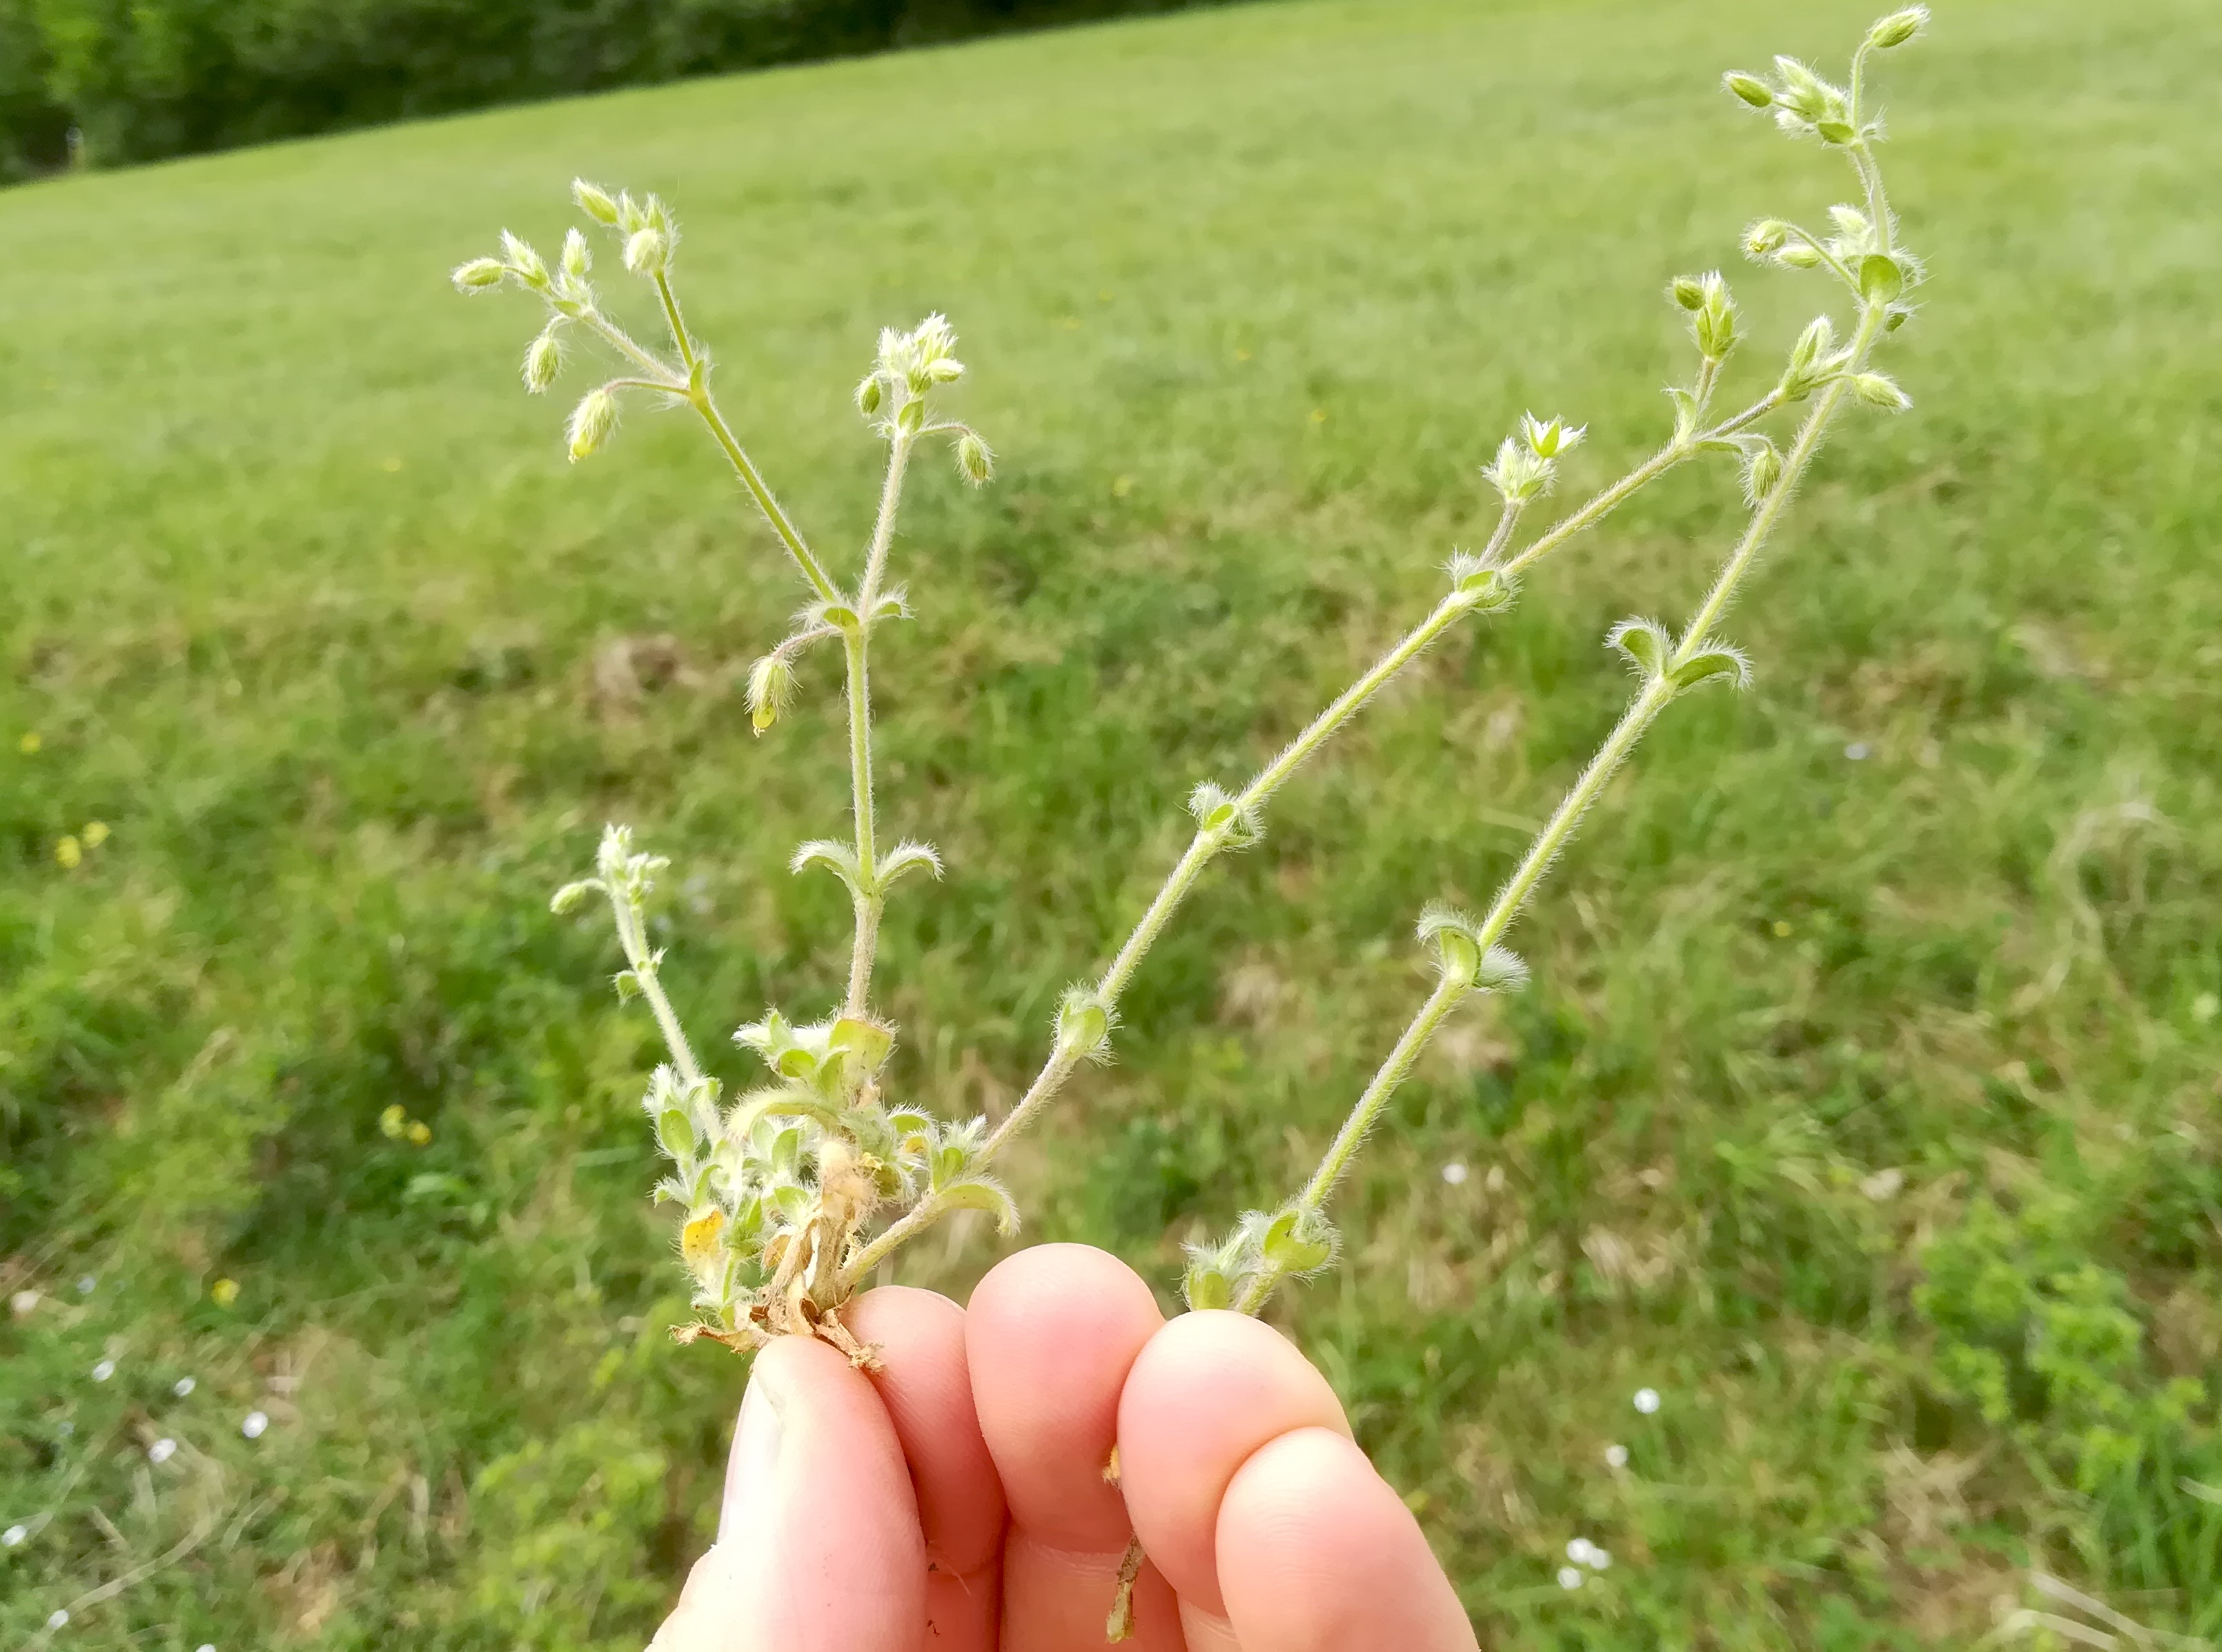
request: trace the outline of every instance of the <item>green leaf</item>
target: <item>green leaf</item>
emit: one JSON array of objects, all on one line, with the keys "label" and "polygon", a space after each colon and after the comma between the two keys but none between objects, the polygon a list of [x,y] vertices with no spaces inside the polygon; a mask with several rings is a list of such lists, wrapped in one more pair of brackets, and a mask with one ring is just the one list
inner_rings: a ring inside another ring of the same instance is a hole
[{"label": "green leaf", "polygon": [[1282,1273],[1308,1274],[1327,1265],[1334,1256],[1337,1237],[1321,1213],[1302,1206],[1291,1206],[1277,1214],[1265,1229],[1259,1248],[1265,1261]]},{"label": "green leaf", "polygon": [[865,1073],[876,1072],[884,1063],[894,1039],[892,1030],[876,1022],[860,1017],[844,1017],[835,1022],[829,1035],[830,1048],[846,1052],[858,1063]]},{"label": "green leaf", "polygon": [[1678,693],[1714,678],[1727,677],[1739,688],[1748,682],[1749,667],[1742,652],[1728,645],[1716,644],[1698,651],[1672,671],[1670,681]]},{"label": "green leaf", "polygon": [[1231,1305],[1233,1296],[1232,1282],[1225,1272],[1214,1264],[1200,1261],[1191,1266],[1183,1279],[1183,1294],[1189,1308],[1197,1310],[1225,1310]]},{"label": "green leaf", "polygon": [[936,1196],[945,1209],[985,1210],[994,1216],[1000,1236],[1013,1237],[1019,1230],[1020,1222],[1016,1206],[1008,1192],[999,1184],[984,1178],[975,1178],[940,1190]]},{"label": "green leaf", "polygon": [[675,1160],[684,1160],[694,1153],[696,1143],[693,1125],[684,1109],[674,1108],[662,1112],[656,1123],[656,1134],[659,1145],[667,1154]]},{"label": "green leaf", "polygon": [[1904,273],[1894,259],[1882,253],[1872,253],[1862,259],[1857,273],[1862,295],[1871,302],[1889,303],[1899,297],[1905,287]]},{"label": "green leaf", "polygon": [[1672,650],[1671,640],[1664,627],[1656,621],[1632,618],[1619,623],[1608,635],[1608,645],[1620,651],[1647,682],[1659,677]]}]

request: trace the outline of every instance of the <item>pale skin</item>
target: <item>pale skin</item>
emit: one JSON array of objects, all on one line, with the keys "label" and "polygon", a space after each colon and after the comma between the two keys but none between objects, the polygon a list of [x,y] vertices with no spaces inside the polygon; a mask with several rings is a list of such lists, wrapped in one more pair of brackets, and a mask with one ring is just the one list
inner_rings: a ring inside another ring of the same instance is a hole
[{"label": "pale skin", "polygon": [[[758,1354],[733,1441],[718,1542],[698,1563],[650,1652],[1099,1652],[1114,1580],[1131,1532],[1150,1556],[1136,1586],[1133,1649],[1148,1652],[1472,1652],[1476,1636],[1415,1521],[1356,1445],[1332,1388],[1293,1345],[1268,1326],[1233,1312],[1192,1313],[1166,1322],[1144,1280],[1111,1255],[1083,1246],[1043,1246],[1007,1259],[981,1281],[967,1309],[930,1291],[888,1286],[861,1296],[846,1315],[851,1329],[879,1349],[883,1370],[867,1376],[821,1341],[782,1336]],[[1103,1473],[1116,1444],[1120,1483]]]}]

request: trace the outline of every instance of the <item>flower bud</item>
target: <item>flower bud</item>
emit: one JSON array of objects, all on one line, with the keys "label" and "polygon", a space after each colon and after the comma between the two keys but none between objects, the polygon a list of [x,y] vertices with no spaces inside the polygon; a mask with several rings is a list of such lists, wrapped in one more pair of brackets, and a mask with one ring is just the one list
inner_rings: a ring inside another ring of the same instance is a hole
[{"label": "flower bud", "polygon": [[1891,49],[1915,38],[1929,21],[1930,14],[1926,6],[1916,6],[1888,16],[1878,21],[1870,30],[1867,43],[1874,49]]},{"label": "flower bud", "polygon": [[746,689],[752,729],[758,736],[769,728],[793,699],[797,682],[792,664],[786,656],[776,651],[759,658],[751,668]]},{"label": "flower bud", "polygon": [[1784,246],[1790,232],[1790,226],[1780,220],[1767,219],[1755,222],[1745,231],[1744,248],[1748,254],[1758,257],[1778,253]]},{"label": "flower bud", "polygon": [[1531,413],[1522,413],[1522,433],[1531,451],[1539,458],[1551,459],[1563,455],[1580,444],[1585,435],[1586,426],[1567,427],[1562,418],[1555,416],[1547,421],[1539,420]]},{"label": "flower bud", "polygon": [[976,487],[983,485],[992,478],[994,456],[991,449],[982,438],[968,430],[958,439],[956,447],[957,466],[964,479]]},{"label": "flower bud", "polygon": [[451,280],[458,290],[467,293],[490,289],[499,285],[508,273],[501,261],[491,258],[480,258],[468,261],[455,268],[451,274]]},{"label": "flower bud", "polygon": [[1796,268],[1816,268],[1822,261],[1823,254],[1810,244],[1801,242],[1783,246],[1775,254],[1778,262],[1786,267]]},{"label": "flower bud", "polygon": [[1743,493],[1747,504],[1754,508],[1773,492],[1781,477],[1783,466],[1782,455],[1771,442],[1762,437],[1745,447],[1742,479]]},{"label": "flower bud", "polygon": [[1731,72],[1723,76],[1723,85],[1729,92],[1751,107],[1764,109],[1773,103],[1775,97],[1766,84],[1754,76],[1741,72]]},{"label": "flower bud", "polygon": [[616,398],[606,387],[597,387],[582,399],[572,414],[567,431],[569,457],[573,462],[591,455],[603,444],[615,425],[618,411]]},{"label": "flower bud", "polygon": [[643,228],[629,236],[623,252],[625,268],[636,273],[650,276],[662,273],[668,259],[668,243],[664,231],[650,226]]},{"label": "flower bud", "polygon": [[1684,275],[1676,277],[1669,285],[1669,296],[1673,303],[1685,311],[1694,311],[1701,308],[1704,301],[1704,289],[1697,277]]},{"label": "flower bud", "polygon": [[502,244],[508,269],[527,286],[537,291],[546,291],[550,279],[546,266],[536,250],[506,229],[502,232]]},{"label": "flower bud", "polygon": [[618,204],[606,191],[583,179],[574,179],[572,186],[573,197],[579,208],[593,220],[605,225],[616,225],[619,217]]},{"label": "flower bud", "polygon": [[574,282],[582,280],[591,268],[591,255],[584,236],[574,226],[567,231],[560,262],[563,273]]},{"label": "flower bud", "polygon": [[553,326],[537,336],[528,349],[524,361],[523,375],[527,390],[532,393],[543,393],[552,385],[562,367],[562,349]]},{"label": "flower bud", "polygon": [[942,358],[928,362],[926,369],[927,379],[933,383],[945,383],[953,382],[962,377],[965,370],[962,363],[952,359]]},{"label": "flower bud", "polygon": [[854,399],[859,411],[868,418],[876,416],[883,402],[884,386],[878,374],[867,375],[857,386]]},{"label": "flower bud", "polygon": [[1905,411],[1911,405],[1911,399],[1895,382],[1886,375],[1873,373],[1864,373],[1854,376],[1851,382],[1853,391],[1862,401],[1892,412]]}]

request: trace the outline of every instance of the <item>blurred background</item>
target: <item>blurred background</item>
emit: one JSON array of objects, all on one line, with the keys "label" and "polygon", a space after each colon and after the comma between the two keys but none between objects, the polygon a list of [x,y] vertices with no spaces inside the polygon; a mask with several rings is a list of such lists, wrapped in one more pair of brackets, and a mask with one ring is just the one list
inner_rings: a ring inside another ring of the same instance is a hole
[{"label": "blurred background", "polygon": [[[743,678],[796,602],[790,574],[692,423],[637,415],[591,463],[563,462],[562,407],[518,386],[531,305],[455,297],[446,273],[508,227],[551,248],[574,174],[669,198],[687,229],[676,271],[744,440],[821,546],[862,543],[878,458],[848,399],[882,326],[946,310],[971,369],[957,401],[1003,455],[991,489],[921,474],[895,555],[917,611],[877,663],[886,818],[942,848],[950,876],[893,903],[882,973],[901,1087],[949,1114],[1007,1108],[1041,1057],[1057,992],[1098,968],[1186,839],[1189,788],[1240,779],[1435,598],[1447,551],[1487,534],[1481,465],[1523,408],[1589,424],[1566,486],[1585,493],[1661,442],[1687,347],[1661,288],[1678,272],[1725,267],[1747,315],[1738,384],[1766,382],[1823,286],[1735,256],[1752,217],[1821,218],[1849,180],[1719,93],[1717,74],[1787,51],[1838,69],[1873,14],[1869,0],[1287,0],[1020,34],[1049,7],[668,0],[564,6],[1,0],[0,346],[0,1642],[112,1648],[637,1648],[709,1534],[742,1365],[666,1339],[685,1307],[637,1099],[654,1031],[615,1003],[604,926],[547,913],[612,818],[666,854],[667,983],[729,1086],[748,1075],[722,1033],[772,1003],[813,1012],[838,992],[847,919],[833,883],[787,875],[794,842],[839,830],[846,793],[831,670],[766,739],[748,735]],[[2153,1631],[2222,1636],[2222,570],[2216,567],[2220,128],[2208,110],[2222,16],[2203,1],[1949,0],[1925,42],[1885,61],[1893,196],[1934,279],[1890,361],[1915,411],[1847,418],[1731,625],[1757,685],[1679,705],[1616,786],[1516,937],[1535,983],[1460,1020],[1430,1053],[1341,1202],[1346,1255],[1277,1309],[1428,1528],[1490,1645],[1602,1648],[1965,1648],[2025,1605],[2156,1645],[2032,1585],[2055,1573]],[[1296,1184],[1425,988],[1409,931],[1425,900],[1484,901],[1623,699],[1602,633],[1627,613],[1685,613],[1741,516],[1727,465],[1679,472],[1534,576],[1510,615],[1457,631],[1290,788],[1261,847],[1221,863],[1137,980],[1118,1065],[1081,1079],[1012,1167],[1031,1239],[1108,1245],[1172,1295],[1181,1246]],[[895,1271],[959,1293],[1001,1251],[989,1233],[952,1224]],[[1571,1591],[1556,1576],[1578,1537],[1614,1556]],[[877,55],[648,86],[711,70],[852,52]]]}]

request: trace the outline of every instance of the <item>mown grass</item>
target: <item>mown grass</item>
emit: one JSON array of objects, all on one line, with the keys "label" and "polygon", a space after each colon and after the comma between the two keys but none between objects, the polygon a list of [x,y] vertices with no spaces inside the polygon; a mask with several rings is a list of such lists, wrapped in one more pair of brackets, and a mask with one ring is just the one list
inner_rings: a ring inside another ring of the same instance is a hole
[{"label": "mown grass", "polygon": [[[944,849],[949,880],[897,901],[886,946],[903,1084],[946,1110],[1006,1105],[1038,1058],[1055,992],[1095,965],[1176,850],[1192,783],[1240,776],[1429,600],[1446,551],[1485,531],[1477,466],[1523,406],[1590,422],[1575,486],[1654,443],[1680,344],[1658,291],[1764,210],[1817,217],[1840,182],[1713,91],[1722,66],[1849,48],[1861,5],[1368,3],[1272,6],[595,99],[21,189],[0,197],[0,513],[7,569],[0,703],[0,1268],[46,1300],[0,1330],[0,1523],[59,1513],[0,1561],[9,1638],[143,1561],[167,1562],[67,1629],[85,1645],[637,1646],[707,1528],[738,1366],[662,1341],[678,1309],[634,1097],[650,1033],[602,990],[610,949],[544,908],[613,815],[674,856],[671,984],[703,1041],[769,1002],[812,1012],[836,989],[844,914],[784,858],[839,818],[832,682],[765,742],[746,735],[739,677],[794,603],[788,576],[693,428],[644,417],[576,470],[510,372],[530,317],[453,298],[443,273],[504,224],[552,240],[574,172],[669,195],[689,224],[681,268],[738,424],[819,541],[854,545],[869,519],[875,456],[845,400],[878,326],[945,307],[964,332],[965,409],[1005,455],[987,496],[926,481],[901,548],[920,611],[880,669],[888,816]],[[1443,1041],[1346,1198],[1347,1259],[1284,1310],[1428,1527],[1492,1643],[1590,1648],[1964,1645],[2032,1564],[2068,1573],[2148,1623],[2222,1632],[2222,849],[2217,223],[2197,208],[2222,159],[2203,76],[2222,40],[2209,7],[1958,0],[1890,79],[1895,192],[1937,280],[1895,363],[1918,409],[1848,426],[1733,625],[1760,686],[1678,707],[1566,860],[1520,939],[1537,984]],[[1180,1241],[1293,1184],[1421,989],[1406,933],[1427,897],[1483,898],[1610,719],[1624,686],[1598,639],[1623,613],[1682,612],[1734,519],[1727,477],[1679,476],[1531,583],[1518,610],[1445,646],[1294,789],[1264,846],[1218,870],[1137,983],[1120,1065],[1079,1085],[1016,1171],[1033,1235],[1103,1242],[1169,1284]],[[1817,288],[1732,270],[1757,333],[1784,341]],[[994,1253],[961,1234],[901,1266],[956,1289]],[[1551,1575],[1576,1534],[1616,1563],[1572,1596]],[[379,1133],[395,1102],[430,1127],[422,1147]]]}]

